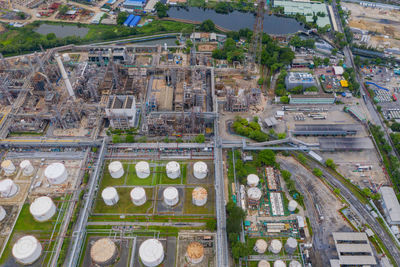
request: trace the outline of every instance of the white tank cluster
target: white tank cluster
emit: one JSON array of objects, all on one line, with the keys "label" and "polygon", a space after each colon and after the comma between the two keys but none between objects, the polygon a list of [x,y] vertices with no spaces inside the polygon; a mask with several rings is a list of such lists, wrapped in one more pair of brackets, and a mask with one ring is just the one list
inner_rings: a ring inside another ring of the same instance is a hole
[{"label": "white tank cluster", "polygon": [[274,267],[286,267],[286,263],[284,261],[280,260],[276,260],[274,263]]},{"label": "white tank cluster", "polygon": [[66,169],[64,164],[62,163],[56,162],[58,163],[53,163],[51,164],[46,168],[44,173],[46,177],[50,184],[59,184],[63,183],[67,180],[68,176],[68,174],[67,169]]},{"label": "white tank cluster", "polygon": [[164,259],[164,250],[163,246],[159,240],[155,239],[148,239],[141,244],[139,248],[139,256],[143,264],[148,267],[154,267],[159,265]]},{"label": "white tank cluster", "polygon": [[282,242],[276,239],[273,239],[270,244],[269,249],[270,252],[276,254],[277,254],[281,251],[282,247]]},{"label": "white tank cluster", "polygon": [[142,187],[136,187],[132,189],[130,193],[131,199],[134,205],[139,206],[143,205],[146,201],[146,193],[144,188]]},{"label": "white tank cluster", "polygon": [[106,205],[110,206],[114,205],[119,202],[119,197],[117,191],[114,187],[106,187],[102,192],[102,197]]},{"label": "white tank cluster", "polygon": [[255,174],[249,174],[247,177],[247,182],[248,186],[252,187],[256,187],[258,185],[259,181],[259,177]]},{"label": "white tank cluster", "polygon": [[30,208],[30,212],[35,219],[36,220],[40,222],[43,222],[48,220],[52,218],[56,212],[56,207],[54,203],[51,198],[46,196],[42,196],[42,197],[37,198],[31,203]]},{"label": "white tank cluster", "polygon": [[294,238],[291,237],[287,239],[285,246],[285,251],[289,254],[293,254],[297,249],[298,242],[296,242],[298,241]]},{"label": "white tank cluster", "polygon": [[259,261],[257,266],[260,267],[270,267],[270,263],[269,262],[265,260],[260,260],[262,261]]},{"label": "white tank cluster", "polygon": [[33,166],[29,160],[24,160],[22,161],[21,161],[20,165],[19,165],[22,171],[22,174],[25,176],[30,176],[32,175],[34,171],[34,167]]},{"label": "white tank cluster", "polygon": [[1,163],[1,167],[4,172],[5,177],[6,176],[10,176],[14,174],[16,170],[16,168],[14,164],[13,164],[11,160],[5,160]]},{"label": "white tank cluster", "polygon": [[193,166],[193,173],[195,177],[195,178],[199,179],[203,179],[207,176],[208,172],[208,167],[206,163],[202,161],[197,161]]},{"label": "white tank cluster", "polygon": [[139,178],[144,179],[150,176],[150,168],[149,163],[144,161],[139,161],[135,166],[136,173]]},{"label": "white tank cluster", "polygon": [[262,193],[260,189],[256,187],[253,187],[249,188],[247,192],[248,198],[255,201],[259,201],[262,195]]},{"label": "white tank cluster", "polygon": [[14,257],[17,262],[24,265],[28,265],[33,263],[40,258],[42,251],[42,247],[40,243],[35,237],[31,235],[27,235],[18,239],[16,243],[14,244],[12,249],[12,253]]},{"label": "white tank cluster", "polygon": [[0,183],[0,196],[4,198],[6,198],[13,197],[18,191],[18,187],[13,181],[13,180],[6,178],[8,179],[1,180]]},{"label": "white tank cluster", "polygon": [[294,260],[289,263],[289,267],[302,267],[301,263],[295,260]]},{"label": "white tank cluster", "polygon": [[253,248],[257,253],[262,254],[266,252],[268,245],[266,241],[262,239],[258,239],[255,244],[254,248]]},{"label": "white tank cluster", "polygon": [[186,253],[186,258],[190,264],[196,264],[201,263],[204,257],[204,248],[202,244],[198,242],[191,242],[188,246]]},{"label": "white tank cluster", "polygon": [[290,212],[294,212],[296,209],[298,205],[298,203],[294,200],[290,200],[288,204],[288,209]]},{"label": "white tank cluster", "polygon": [[0,206],[0,222],[4,220],[6,216],[7,215],[5,210],[3,206]]},{"label": "white tank cluster", "polygon": [[122,163],[119,161],[113,161],[108,165],[108,169],[111,176],[111,177],[116,179],[120,178],[124,175],[124,171]]},{"label": "white tank cluster", "polygon": [[174,161],[171,161],[167,163],[166,168],[166,172],[167,176],[171,179],[175,179],[179,177],[181,173],[180,170],[180,164],[178,162]]},{"label": "white tank cluster", "polygon": [[94,242],[90,250],[90,255],[93,262],[97,265],[104,266],[108,266],[112,264],[116,259],[118,254],[118,250],[116,245],[115,244],[111,239],[107,238],[102,238]]},{"label": "white tank cluster", "polygon": [[168,187],[164,189],[163,193],[164,203],[169,206],[173,206],[177,204],[179,200],[179,194],[178,190],[174,187]]},{"label": "white tank cluster", "polygon": [[192,192],[192,203],[196,206],[203,206],[207,203],[207,199],[208,195],[207,190],[204,188],[199,186],[199,187],[194,188],[194,189]]}]

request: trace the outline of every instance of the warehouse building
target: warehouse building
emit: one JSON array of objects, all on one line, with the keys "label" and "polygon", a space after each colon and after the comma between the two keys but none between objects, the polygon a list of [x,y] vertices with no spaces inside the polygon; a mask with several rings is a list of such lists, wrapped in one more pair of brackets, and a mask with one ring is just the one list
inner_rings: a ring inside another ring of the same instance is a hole
[{"label": "warehouse building", "polygon": [[313,94],[315,95],[307,94],[303,95],[291,95],[289,96],[290,100],[289,104],[298,104],[302,105],[307,104],[334,104],[336,100],[336,94]]},{"label": "warehouse building", "polygon": [[320,151],[358,151],[365,150],[374,149],[374,146],[370,138],[366,137],[342,137],[344,138],[336,137],[323,137],[325,138],[320,138],[318,139]]},{"label": "warehouse building", "polygon": [[293,89],[294,88],[298,86],[302,86],[304,90],[305,89],[314,86],[316,86],[316,82],[312,74],[308,73],[298,72],[289,72],[285,79],[285,83],[287,90]]},{"label": "warehouse building", "polygon": [[292,135],[299,136],[340,136],[355,135],[359,129],[359,126],[355,124],[296,124]]},{"label": "warehouse building", "polygon": [[382,204],[386,217],[387,221],[389,224],[393,224],[400,225],[400,205],[395,193],[392,187],[384,186],[380,188],[380,192],[382,196]]}]

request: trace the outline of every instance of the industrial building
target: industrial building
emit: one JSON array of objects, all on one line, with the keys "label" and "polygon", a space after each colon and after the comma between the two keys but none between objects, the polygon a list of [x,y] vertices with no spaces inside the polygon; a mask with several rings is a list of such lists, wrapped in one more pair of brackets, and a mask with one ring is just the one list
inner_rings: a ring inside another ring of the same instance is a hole
[{"label": "industrial building", "polygon": [[298,86],[302,86],[304,90],[305,89],[314,86],[316,86],[316,82],[312,74],[308,73],[298,72],[289,72],[286,77],[285,80],[286,90],[290,90]]},{"label": "industrial building", "polygon": [[293,132],[292,132],[294,136],[341,136],[356,135],[359,129],[359,126],[355,124],[296,124]]},{"label": "industrial building", "polygon": [[336,94],[329,94],[319,93],[317,94],[313,94],[295,95],[291,95],[289,96],[290,100],[289,103],[292,104],[300,104],[298,105],[305,104],[311,105],[314,104],[334,104],[336,100]]},{"label": "industrial building", "polygon": [[374,145],[369,137],[322,137],[318,139],[320,150],[325,151],[356,151],[374,149]]},{"label": "industrial building", "polygon": [[113,95],[115,96],[110,96],[107,108],[105,109],[107,117],[109,120],[112,127],[116,129],[126,129],[134,127],[136,114],[136,106],[135,97],[131,95],[127,95],[123,96],[119,95]]},{"label": "industrial building", "polygon": [[382,201],[381,201],[383,209],[384,209],[386,219],[389,224],[391,224],[400,225],[400,205],[393,188],[391,187],[385,186],[380,187],[380,192],[382,196]]}]

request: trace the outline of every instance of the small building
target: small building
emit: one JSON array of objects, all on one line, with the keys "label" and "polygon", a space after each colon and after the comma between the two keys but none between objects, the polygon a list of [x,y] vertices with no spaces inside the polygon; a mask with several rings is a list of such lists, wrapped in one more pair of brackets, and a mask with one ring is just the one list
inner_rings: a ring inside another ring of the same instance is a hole
[{"label": "small building", "polygon": [[333,66],[333,70],[335,75],[343,75],[344,71],[344,68],[341,66]]},{"label": "small building", "polygon": [[305,89],[314,86],[316,86],[316,82],[312,74],[308,73],[300,72],[289,72],[285,79],[285,84],[287,89],[289,90],[294,88],[298,86],[302,86],[304,90]]},{"label": "small building", "polygon": [[116,129],[127,129],[133,127],[135,122],[136,114],[136,106],[135,97],[131,95],[114,95],[110,96],[108,104],[106,110],[105,108],[107,118],[108,118],[112,127]]},{"label": "small building", "polygon": [[147,0],[127,0],[122,4],[122,8],[124,11],[133,12],[135,10],[142,10],[144,5],[145,5],[146,1]]},{"label": "small building", "polygon": [[102,17],[104,16],[105,12],[98,12],[100,13],[96,13],[93,17],[91,21],[92,24],[99,24],[101,20]]},{"label": "small building", "polygon": [[384,186],[380,187],[380,192],[382,196],[382,204],[386,217],[387,221],[389,224],[393,224],[400,225],[400,205],[395,193],[392,187]]}]

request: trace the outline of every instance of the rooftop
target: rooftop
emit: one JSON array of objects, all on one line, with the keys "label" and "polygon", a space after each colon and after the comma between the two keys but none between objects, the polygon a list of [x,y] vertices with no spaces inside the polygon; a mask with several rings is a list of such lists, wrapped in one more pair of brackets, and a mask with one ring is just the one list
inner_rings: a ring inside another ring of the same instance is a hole
[{"label": "rooftop", "polygon": [[400,220],[400,205],[395,193],[392,187],[384,186],[380,188],[380,189],[382,196],[382,200],[383,200],[387,210],[389,214],[388,214],[392,222],[399,222]]}]

